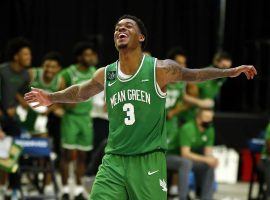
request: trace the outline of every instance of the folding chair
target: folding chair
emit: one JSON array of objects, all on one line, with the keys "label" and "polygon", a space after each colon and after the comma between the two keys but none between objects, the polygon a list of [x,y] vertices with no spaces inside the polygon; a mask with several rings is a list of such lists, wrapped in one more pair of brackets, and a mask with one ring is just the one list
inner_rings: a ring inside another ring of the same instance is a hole
[{"label": "folding chair", "polygon": [[[46,138],[32,138],[28,139],[22,138],[15,138],[15,143],[23,147],[23,150],[20,162],[19,170],[20,178],[23,174],[28,175],[30,184],[34,186],[34,188],[38,191],[38,195],[34,196],[26,195],[22,187],[21,180],[20,180],[20,189],[22,200],[36,199],[58,199],[58,193],[59,189],[56,181],[54,160],[51,157],[51,148],[52,146],[50,140]],[[50,195],[44,194],[45,182],[47,174],[51,174],[53,186],[54,186],[54,194]],[[41,181],[38,176],[41,172],[43,174],[43,178]],[[32,180],[31,176],[35,176]]]}]

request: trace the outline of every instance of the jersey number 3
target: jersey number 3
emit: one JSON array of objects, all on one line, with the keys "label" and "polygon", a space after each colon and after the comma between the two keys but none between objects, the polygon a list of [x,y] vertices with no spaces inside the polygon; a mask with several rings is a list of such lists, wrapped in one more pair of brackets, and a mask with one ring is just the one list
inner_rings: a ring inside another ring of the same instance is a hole
[{"label": "jersey number 3", "polygon": [[123,111],[126,112],[126,116],[128,117],[125,117],[124,121],[126,125],[133,125],[135,122],[135,118],[134,107],[131,103],[127,103],[123,105]]}]

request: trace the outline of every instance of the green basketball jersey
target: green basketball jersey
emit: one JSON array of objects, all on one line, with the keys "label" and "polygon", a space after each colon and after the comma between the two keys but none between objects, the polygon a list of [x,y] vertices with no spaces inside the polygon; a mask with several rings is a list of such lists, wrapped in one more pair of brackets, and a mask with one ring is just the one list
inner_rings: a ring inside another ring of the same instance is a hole
[{"label": "green basketball jersey", "polygon": [[[226,80],[226,78],[222,78],[218,79],[210,80],[198,83],[197,84],[197,85],[199,89],[199,94],[200,98],[204,99],[207,98],[214,99],[219,95],[221,88]],[[214,66],[210,66],[208,67],[212,67]]]},{"label": "green basketball jersey", "polygon": [[175,106],[177,102],[182,101],[183,96],[185,88],[185,83],[183,82],[179,82],[177,83],[170,84],[167,86],[167,90],[166,105],[166,109],[170,109],[174,107]]},{"label": "green basketball jersey", "polygon": [[[95,67],[89,67],[87,71],[79,71],[77,65],[71,65],[71,66],[64,70],[63,69],[62,76],[66,83],[66,85],[67,87],[75,84],[79,84],[88,80],[92,78],[94,73],[95,73],[96,69]],[[76,114],[88,114],[92,107],[92,105],[89,99],[88,101],[80,103],[77,103],[75,107],[69,108],[67,108],[67,112],[69,113]]]},{"label": "green basketball jersey", "polygon": [[[43,74],[44,72],[43,68],[34,68],[36,69],[32,69],[33,75],[32,82],[31,80],[30,86],[33,87],[42,89],[49,92],[55,92],[59,90],[60,88],[61,81],[61,77],[58,75],[55,76],[53,80],[49,83],[45,83],[43,78]],[[35,124],[37,119],[39,115],[40,114],[31,109],[29,109],[25,120],[22,124],[24,128],[25,128],[30,132],[34,134],[40,133],[42,133],[37,131],[39,130],[35,130]]]},{"label": "green basketball jersey", "polygon": [[165,99],[166,95],[161,92],[156,82],[155,73],[157,59],[149,56],[144,56],[140,65],[140,66],[135,74],[127,79],[124,79],[119,76],[118,69],[118,61],[107,66],[105,72],[105,89],[106,103],[110,122],[108,143],[105,152],[107,153],[123,155],[134,155],[141,154],[157,150],[167,150],[166,137],[166,128],[165,124],[166,120]]},{"label": "green basketball jersey", "polygon": [[[166,107],[167,111],[168,111],[176,106],[177,103],[182,101],[183,96],[185,88],[185,83],[183,82],[179,82],[177,83],[169,84],[167,87]],[[178,129],[179,127],[178,116],[174,116],[173,118],[169,120],[167,119],[166,125],[167,133],[167,141],[169,149],[167,150],[170,150],[170,148],[172,141],[174,141],[176,136],[177,136],[179,131]],[[179,116],[181,115],[180,113]]]},{"label": "green basketball jersey", "polygon": [[55,76],[53,80],[49,83],[48,84],[44,82],[43,75],[44,70],[41,68],[35,68],[37,69],[32,69],[33,75],[33,79],[30,84],[31,87],[34,87],[42,89],[49,92],[55,92],[59,90],[61,81],[61,77],[58,75]]}]

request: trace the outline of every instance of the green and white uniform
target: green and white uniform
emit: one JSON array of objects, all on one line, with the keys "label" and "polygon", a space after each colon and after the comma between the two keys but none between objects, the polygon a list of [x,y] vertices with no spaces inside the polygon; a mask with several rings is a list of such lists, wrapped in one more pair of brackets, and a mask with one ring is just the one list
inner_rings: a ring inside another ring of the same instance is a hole
[{"label": "green and white uniform", "polygon": [[211,80],[199,83],[197,85],[199,89],[199,96],[202,100],[203,99],[209,98],[214,100],[219,94],[222,86],[226,80],[226,78],[221,78],[223,79],[219,79]]},{"label": "green and white uniform", "polygon": [[[65,110],[65,114],[62,119],[61,124],[61,131],[62,147],[68,149],[76,149],[84,151],[88,151],[92,149],[93,137],[92,122],[89,114],[92,107],[91,99],[87,101],[77,104],[71,107],[67,106]],[[64,70],[61,74],[65,81],[67,87],[75,84],[79,84],[88,80],[92,78],[95,71],[96,71],[95,67],[90,67],[85,71],[80,71],[77,65],[72,65]]]},{"label": "green and white uniform", "polygon": [[190,120],[182,126],[176,138],[173,142],[169,144],[169,149],[171,150],[167,153],[172,154],[179,155],[179,149],[182,147],[190,147],[192,152],[199,153],[200,155],[203,151],[205,147],[210,147],[214,145],[214,141],[215,137],[214,132],[214,128],[212,127],[207,128],[206,130],[202,132],[199,130],[195,120]]},{"label": "green and white uniform", "polygon": [[[22,123],[23,127],[27,129],[31,134],[35,135],[40,134],[47,133],[47,127],[46,129],[47,121],[47,116],[45,116],[37,112],[37,109],[29,109],[26,118],[26,120]],[[61,81],[61,77],[57,74],[52,81],[48,84],[44,82],[43,76],[43,72],[44,72],[43,68],[35,68],[37,69],[32,69],[33,74],[33,78],[30,84],[30,87],[33,87],[42,89],[48,92],[55,92],[59,90]]]},{"label": "green and white uniform", "polygon": [[[170,84],[167,86],[167,90],[166,107],[167,111],[174,108],[178,102],[181,102],[182,100],[185,88],[185,84],[183,82],[179,82],[179,83]],[[179,133],[179,126],[178,117],[180,116],[175,116],[169,120],[166,121],[167,135],[167,139],[168,147],[172,146],[170,145],[176,140]],[[170,148],[168,149],[170,152]]]},{"label": "green and white uniform", "polygon": [[[197,84],[199,91],[199,98],[202,99],[212,99],[214,102],[220,93],[221,89],[221,88],[227,79],[225,78],[221,78],[219,79],[210,80],[203,82],[197,83]],[[215,67],[213,66],[208,66],[211,67]],[[214,125],[213,123],[212,128]],[[214,128],[213,129],[214,131]]]},{"label": "green and white uniform", "polygon": [[108,142],[102,164],[96,177],[90,198],[92,200],[122,200],[133,199],[146,200],[167,199],[166,172],[166,167],[165,150],[167,149],[166,136],[166,119],[165,100],[166,94],[162,93],[157,85],[155,78],[156,62],[155,58],[148,56],[144,56],[140,65],[136,73],[128,78],[120,77],[119,72],[118,62],[108,65],[105,72],[105,93],[110,124],[110,129]]}]

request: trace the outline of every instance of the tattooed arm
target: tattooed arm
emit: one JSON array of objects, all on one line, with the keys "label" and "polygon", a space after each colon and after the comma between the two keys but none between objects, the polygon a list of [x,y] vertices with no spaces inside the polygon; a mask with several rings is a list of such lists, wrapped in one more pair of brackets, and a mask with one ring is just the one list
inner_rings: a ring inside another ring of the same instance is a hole
[{"label": "tattooed arm", "polygon": [[157,63],[157,79],[160,86],[162,88],[167,84],[172,82],[183,81],[192,81],[197,82],[226,77],[236,77],[243,73],[247,76],[247,79],[253,79],[253,77],[257,74],[256,70],[253,66],[247,65],[243,65],[238,67],[227,69],[221,69],[209,67],[210,68],[195,69],[191,69],[185,68],[181,66],[173,60],[168,59],[166,60],[158,60]]},{"label": "tattooed arm", "polygon": [[27,93],[26,93],[24,97],[28,104],[29,103],[33,103],[37,102],[37,105],[36,105],[32,107],[45,106],[49,106],[54,103],[76,103],[88,100],[91,97],[100,92],[104,89],[104,68],[100,68],[94,75],[92,79],[81,84],[74,85],[60,91],[52,93],[48,93],[40,89],[34,88],[33,88],[31,92]]}]

